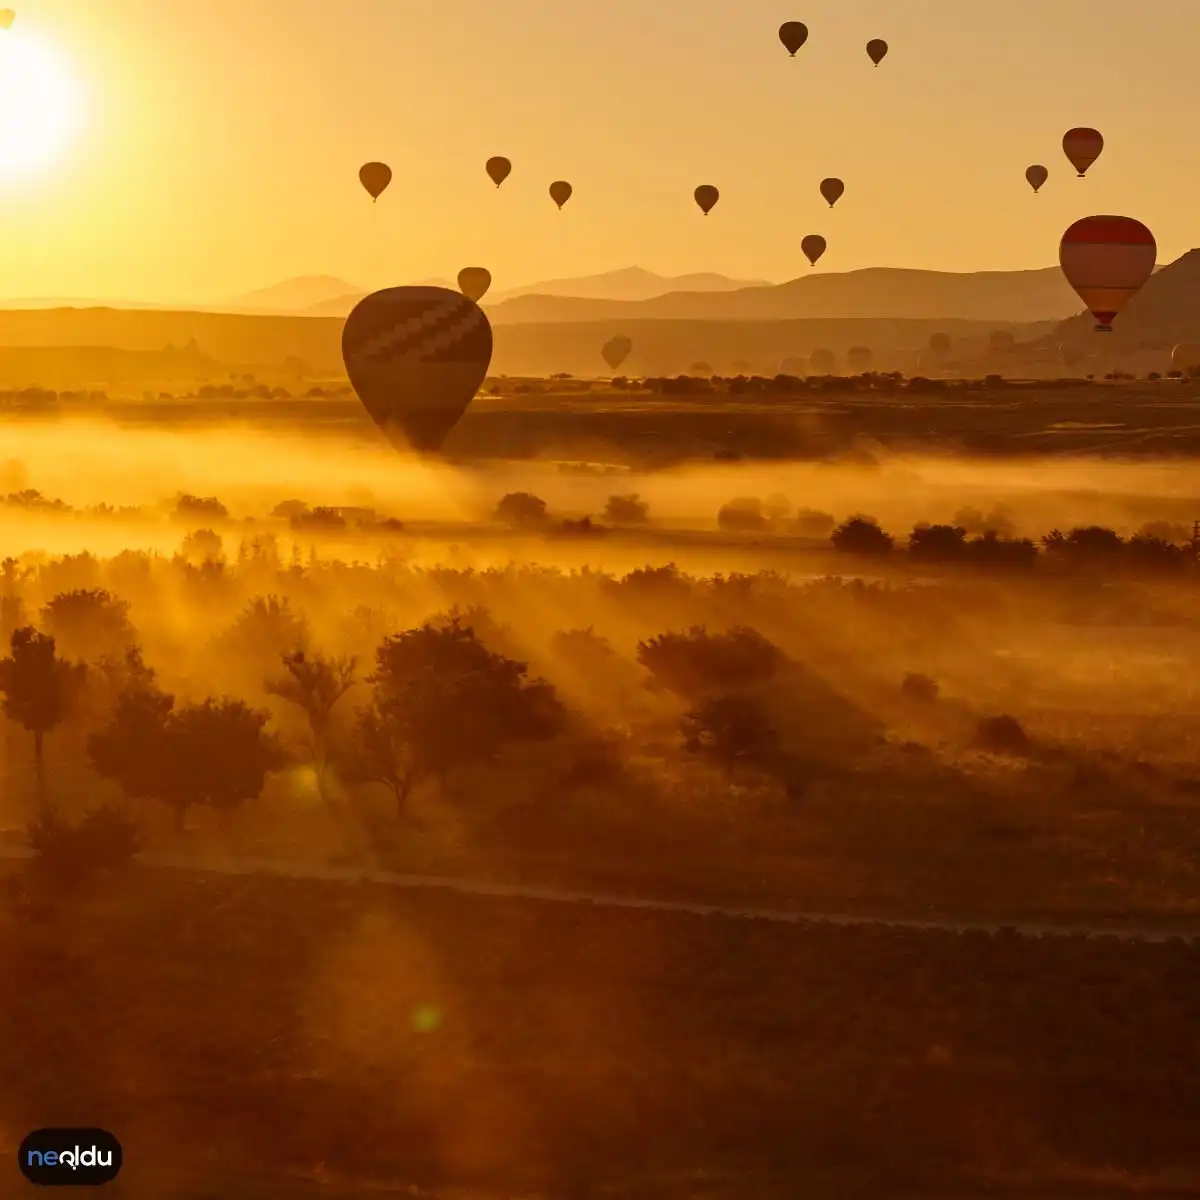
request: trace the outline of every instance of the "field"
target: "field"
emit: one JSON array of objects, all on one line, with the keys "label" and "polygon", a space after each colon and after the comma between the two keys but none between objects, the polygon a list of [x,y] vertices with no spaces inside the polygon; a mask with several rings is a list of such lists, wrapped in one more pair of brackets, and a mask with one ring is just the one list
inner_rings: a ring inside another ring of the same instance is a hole
[{"label": "field", "polygon": [[[464,1197],[711,1197],[1193,1194],[1200,1190],[1194,997],[1200,932],[1200,637],[1191,523],[1200,518],[1194,384],[1174,381],[767,395],[649,395],[566,381],[501,381],[461,423],[443,463],[409,461],[383,445],[351,397],[176,397],[9,411],[0,426],[0,633],[29,674],[0,666],[9,715],[0,748],[0,853],[21,854],[28,823],[55,809],[32,861],[6,856],[0,974],[22,982],[0,999],[0,1142],[53,1121],[106,1124],[126,1143],[125,1196],[371,1194],[371,1186]],[[250,860],[412,873],[476,884],[873,919],[864,925],[789,923],[198,870]],[[884,928],[873,920],[1085,927],[1091,937]],[[85,830],[96,811],[136,834],[140,863]],[[49,659],[17,646],[29,626],[55,639]],[[922,542],[921,523],[962,527],[939,543]]]}]

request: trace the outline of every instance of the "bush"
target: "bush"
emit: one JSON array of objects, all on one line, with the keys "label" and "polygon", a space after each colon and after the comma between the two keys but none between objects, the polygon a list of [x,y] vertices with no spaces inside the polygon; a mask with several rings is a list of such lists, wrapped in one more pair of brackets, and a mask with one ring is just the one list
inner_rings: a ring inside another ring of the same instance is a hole
[{"label": "bush", "polygon": [[850,518],[834,530],[830,538],[835,550],[841,553],[878,556],[890,553],[893,548],[893,537],[882,530],[873,517],[857,515]]},{"label": "bush", "polygon": [[792,523],[792,528],[797,535],[808,537],[828,537],[836,526],[835,518],[830,514],[813,509],[801,508],[795,513]]},{"label": "bush", "polygon": [[916,525],[909,536],[909,552],[914,558],[925,561],[938,562],[956,561],[963,556],[966,530],[959,526],[940,524],[936,525]]},{"label": "bush", "polygon": [[1038,551],[1034,543],[1028,539],[1006,539],[999,536],[993,531],[988,531],[983,536],[972,539],[965,547],[967,560],[983,568],[1026,570],[1032,568],[1037,563]]},{"label": "bush", "polygon": [[933,679],[926,675],[919,673],[907,673],[901,684],[901,691],[904,696],[922,703],[931,703],[937,700],[940,692],[940,687]]},{"label": "bush", "polygon": [[640,524],[648,521],[649,511],[648,505],[636,494],[610,496],[605,506],[604,517],[613,524]]},{"label": "bush", "polygon": [[64,890],[84,885],[101,872],[127,866],[140,851],[142,845],[138,826],[118,809],[104,805],[89,811],[77,825],[71,826],[56,809],[49,810],[27,826],[27,843],[35,856],[35,869],[43,872],[46,878]]},{"label": "bush", "polygon": [[717,524],[720,529],[727,532],[753,532],[766,530],[768,526],[768,520],[763,510],[762,502],[756,498],[744,497],[735,499],[722,506],[717,515]]},{"label": "bush", "polygon": [[496,518],[507,523],[520,526],[544,524],[547,516],[546,501],[527,492],[513,492],[505,495],[498,503],[495,512]]},{"label": "bush", "polygon": [[703,627],[695,626],[686,633],[667,632],[638,644],[636,659],[662,687],[678,695],[690,697],[717,690],[723,691],[765,682],[774,677],[787,659],[782,651],[755,629],[739,627],[722,634],[709,634]]},{"label": "bush", "polygon": [[979,721],[976,730],[975,743],[981,749],[992,753],[1012,755],[1021,755],[1027,753],[1030,747],[1030,740],[1018,720],[1010,715],[1004,714],[998,716],[985,718]]}]

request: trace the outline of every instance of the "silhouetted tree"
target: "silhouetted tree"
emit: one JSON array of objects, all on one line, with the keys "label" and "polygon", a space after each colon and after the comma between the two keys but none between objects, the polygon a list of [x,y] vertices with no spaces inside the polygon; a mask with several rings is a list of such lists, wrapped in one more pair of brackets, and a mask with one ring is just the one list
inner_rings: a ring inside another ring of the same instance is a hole
[{"label": "silhouetted tree", "polygon": [[914,558],[925,561],[938,562],[956,561],[963,556],[966,531],[960,526],[918,524],[909,535],[909,551]]},{"label": "silhouetted tree", "polygon": [[4,694],[3,708],[5,716],[21,725],[33,735],[36,777],[39,802],[44,811],[47,806],[44,754],[44,740],[68,715],[81,694],[86,678],[86,666],[69,663],[58,657],[54,638],[27,626],[14,631],[10,641],[10,656],[0,661],[0,692]]},{"label": "silhouetted tree", "polygon": [[285,655],[307,648],[309,640],[309,627],[307,619],[293,610],[287,597],[270,595],[254,597],[222,637],[222,650],[239,662],[264,665],[271,660],[277,661]]},{"label": "silhouetted tree", "polygon": [[1036,565],[1038,558],[1038,549],[1030,539],[1008,539],[998,536],[996,532],[989,530],[980,537],[974,538],[965,545],[966,560],[984,569],[998,568],[1004,570],[1029,570]]},{"label": "silhouetted tree", "polygon": [[919,673],[908,673],[902,681],[900,690],[904,696],[922,703],[931,703],[937,699],[940,689],[938,684],[927,675]]},{"label": "silhouetted tree", "polygon": [[727,781],[738,763],[762,759],[778,745],[778,735],[767,714],[758,702],[746,695],[717,695],[709,698],[685,715],[681,722],[685,748],[691,752],[709,755],[720,762]]},{"label": "silhouetted tree", "polygon": [[648,505],[636,494],[610,496],[605,506],[604,517],[613,524],[641,524],[647,521],[649,513]]},{"label": "silhouetted tree", "polygon": [[768,528],[768,520],[764,513],[762,501],[752,497],[743,497],[734,499],[722,506],[717,515],[717,524],[720,529],[729,532],[745,532],[762,531]]},{"label": "silhouetted tree", "polygon": [[1113,565],[1121,559],[1125,547],[1123,539],[1112,529],[1098,526],[1075,527],[1065,537],[1057,529],[1042,539],[1046,551],[1068,563],[1079,566],[1100,567]]},{"label": "silhouetted tree", "polygon": [[881,555],[890,553],[893,547],[893,537],[882,530],[874,518],[863,516],[853,516],[836,528],[831,535],[831,541],[835,550],[839,552],[860,555]]},{"label": "silhouetted tree", "polygon": [[807,508],[801,508],[796,511],[792,521],[792,527],[795,533],[808,537],[828,537],[837,525],[833,516],[827,513]]},{"label": "silhouetted tree", "polygon": [[333,710],[354,684],[358,660],[352,656],[330,658],[320,654],[306,655],[302,649],[281,657],[287,676],[266,681],[266,691],[299,707],[305,715],[309,728],[309,749],[317,773],[318,787],[322,791],[329,758],[329,740]]},{"label": "silhouetted tree", "polygon": [[667,632],[638,644],[636,658],[660,686],[677,695],[689,698],[718,690],[723,691],[762,683],[774,677],[787,660],[782,651],[756,630],[746,627],[738,627],[722,634],[710,634],[703,627],[694,626],[686,633]]},{"label": "silhouetted tree", "polygon": [[1030,744],[1029,738],[1018,720],[1009,714],[981,719],[977,725],[975,741],[978,747],[989,752],[1001,754],[1020,755],[1028,751]]},{"label": "silhouetted tree", "polygon": [[289,520],[290,528],[297,530],[339,530],[347,528],[347,522],[344,516],[335,508],[319,506],[309,511],[292,515]]},{"label": "silhouetted tree", "polygon": [[517,492],[505,495],[497,504],[496,513],[497,519],[519,526],[537,525],[545,522],[547,515],[545,501],[529,493]]},{"label": "silhouetted tree", "polygon": [[1135,571],[1156,572],[1171,572],[1182,570],[1189,556],[1182,548],[1162,538],[1144,535],[1135,535],[1126,542],[1124,549],[1126,561]]},{"label": "silhouetted tree", "polygon": [[106,654],[122,654],[127,647],[136,643],[137,636],[128,616],[129,604],[103,588],[74,590],[54,596],[41,612],[42,623],[65,658],[82,660]]},{"label": "silhouetted tree", "polygon": [[222,521],[227,519],[229,515],[226,506],[214,497],[199,497],[185,493],[180,495],[176,502],[174,513],[177,518],[192,520],[213,520]]},{"label": "silhouetted tree", "polygon": [[180,556],[187,562],[197,565],[208,562],[222,562],[225,558],[222,537],[211,529],[199,529],[188,534],[183,540],[180,547]]}]

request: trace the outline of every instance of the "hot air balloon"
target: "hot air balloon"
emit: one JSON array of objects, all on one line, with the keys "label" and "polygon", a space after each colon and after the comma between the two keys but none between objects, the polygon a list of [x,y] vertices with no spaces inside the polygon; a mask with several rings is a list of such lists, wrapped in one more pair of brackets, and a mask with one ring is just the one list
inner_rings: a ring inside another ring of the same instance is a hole
[{"label": "hot air balloon", "polygon": [[936,332],[930,336],[928,344],[930,350],[936,355],[940,356],[950,352],[952,345],[951,337],[943,332]]},{"label": "hot air balloon", "polygon": [[1025,172],[1025,177],[1036,194],[1048,179],[1048,171],[1046,167],[1041,165],[1030,165]]},{"label": "hot air balloon", "polygon": [[705,184],[697,187],[694,192],[695,201],[705,216],[707,215],[719,200],[719,191],[714,185]]},{"label": "hot air balloon", "polygon": [[493,349],[492,330],[485,314],[470,298],[449,289],[429,286],[411,286],[383,289],[360,300],[346,320],[342,334],[342,354],[350,382],[373,420],[398,448],[436,451],[468,406],[486,377]]},{"label": "hot air balloon", "polygon": [[692,363],[689,369],[689,374],[694,377],[708,377],[712,375],[713,369],[710,363],[701,361]]},{"label": "hot air balloon", "polygon": [[819,375],[832,375],[836,369],[836,357],[829,349],[817,349],[811,354],[809,364],[813,373]]},{"label": "hot air balloon", "polygon": [[485,165],[486,172],[498,189],[511,172],[511,161],[505,157],[497,156],[488,159]]},{"label": "hot air balloon", "polygon": [[871,350],[864,346],[852,346],[847,352],[847,364],[852,373],[861,374],[870,371],[873,363],[873,355]]},{"label": "hot air balloon", "polygon": [[457,280],[460,291],[472,301],[478,302],[491,286],[491,275],[487,269],[480,267],[466,267],[459,272]]},{"label": "hot air balloon", "polygon": [[832,208],[844,193],[845,187],[843,181],[837,178],[827,178],[820,183],[820,191],[823,197]]},{"label": "hot air balloon", "polygon": [[796,377],[802,376],[808,366],[808,362],[807,358],[796,356],[785,357],[780,366],[780,372],[785,375]]},{"label": "hot air balloon", "polygon": [[811,234],[803,238],[801,244],[802,251],[809,260],[811,265],[815,265],[825,252],[827,247],[826,241],[821,235]]},{"label": "hot air balloon", "polygon": [[1015,336],[1008,330],[994,330],[989,336],[989,347],[993,352],[1006,353],[1012,350],[1015,346]]},{"label": "hot air balloon", "polygon": [[375,201],[390,184],[392,177],[392,171],[387,165],[381,162],[369,162],[360,167],[359,178],[362,185]]},{"label": "hot air balloon", "polygon": [[15,19],[15,12],[10,9],[4,9],[0,11],[0,28],[7,29],[11,27]]},{"label": "hot air balloon", "polygon": [[806,25],[798,21],[787,21],[779,27],[779,39],[788,51],[790,56],[794,57],[796,53],[805,43],[808,37],[808,30]]},{"label": "hot air balloon", "polygon": [[1065,155],[1077,171],[1080,178],[1084,177],[1090,166],[1096,161],[1104,147],[1104,140],[1100,132],[1090,128],[1080,127],[1071,129],[1064,135],[1062,144]]},{"label": "hot air balloon", "polygon": [[570,198],[573,192],[572,185],[568,182],[559,180],[552,183],[549,188],[549,192],[550,196],[560,211]]},{"label": "hot air balloon", "polygon": [[1173,347],[1171,359],[1173,369],[1185,374],[1189,374],[1200,370],[1200,344],[1194,343],[1182,343]]},{"label": "hot air balloon", "polygon": [[614,371],[618,369],[628,356],[632,349],[633,343],[627,336],[617,335],[607,341],[602,348],[602,355],[610,368]]},{"label": "hot air balloon", "polygon": [[1102,215],[1083,218],[1076,222],[1063,234],[1059,254],[1061,267],[1066,278],[1097,321],[1096,331],[1110,332],[1113,320],[1149,278],[1155,267],[1157,248],[1152,232],[1139,221],[1127,217]]},{"label": "hot air balloon", "polygon": [[873,39],[867,43],[866,50],[868,55],[877,68],[879,64],[887,54],[889,49],[887,42],[882,39]]}]

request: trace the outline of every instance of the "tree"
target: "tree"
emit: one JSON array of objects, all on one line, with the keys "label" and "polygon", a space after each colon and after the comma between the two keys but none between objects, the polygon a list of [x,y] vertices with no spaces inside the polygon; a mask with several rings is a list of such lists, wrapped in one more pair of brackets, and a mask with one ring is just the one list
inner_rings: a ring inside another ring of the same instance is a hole
[{"label": "tree", "polygon": [[721,530],[729,532],[754,532],[766,530],[769,523],[764,511],[762,501],[752,497],[740,497],[730,501],[719,509],[717,516],[717,525]]},{"label": "tree", "polygon": [[57,595],[42,609],[41,618],[45,630],[55,641],[64,657],[77,660],[84,660],[107,654],[123,654],[126,648],[136,643],[137,634],[129,618],[129,604],[102,588],[74,589]]},{"label": "tree", "polygon": [[186,561],[195,565],[211,562],[223,562],[225,558],[222,537],[211,529],[199,529],[188,534],[183,540],[180,547],[180,556]]},{"label": "tree", "polygon": [[866,516],[853,516],[836,528],[831,535],[831,541],[835,550],[841,553],[860,555],[884,555],[890,553],[893,547],[893,537],[882,530],[874,518]]},{"label": "tree", "polygon": [[909,549],[912,556],[919,560],[934,562],[946,562],[960,559],[964,551],[966,531],[963,527],[942,524],[934,525],[923,524],[915,526],[909,536]]},{"label": "tree", "polygon": [[994,530],[989,530],[981,536],[974,538],[965,545],[967,561],[984,568],[996,568],[1004,570],[1029,570],[1035,566],[1039,557],[1037,548],[1031,540],[1000,537]]},{"label": "tree", "polygon": [[638,644],[636,658],[661,687],[679,696],[690,698],[717,690],[723,691],[762,683],[772,679],[787,659],[781,650],[756,630],[748,627],[737,627],[725,633],[710,635],[704,627],[694,626],[687,633],[667,632]]},{"label": "tree", "polygon": [[614,524],[642,524],[648,520],[649,510],[648,505],[636,494],[610,496],[605,506],[604,515],[606,519]]},{"label": "tree", "polygon": [[224,651],[237,660],[250,663],[265,663],[269,660],[277,661],[284,656],[306,648],[309,640],[309,627],[307,619],[293,610],[288,598],[275,595],[253,597],[222,637]]},{"label": "tree", "polygon": [[10,643],[11,655],[0,661],[0,690],[4,695],[3,708],[5,716],[21,725],[33,735],[36,777],[39,802],[44,811],[47,807],[44,756],[44,740],[67,716],[83,688],[87,670],[84,665],[68,663],[57,656],[54,638],[27,626],[13,632]]},{"label": "tree", "polygon": [[358,659],[352,656],[329,658],[320,654],[306,655],[302,649],[281,657],[287,676],[266,682],[266,691],[297,706],[303,711],[309,727],[309,749],[317,774],[318,788],[322,789],[328,764],[329,740],[333,709],[354,685]]},{"label": "tree", "polygon": [[173,514],[178,518],[222,521],[228,519],[229,514],[226,506],[214,497],[199,497],[188,494],[182,494],[178,497]]},{"label": "tree", "polygon": [[540,498],[525,492],[513,492],[505,495],[497,504],[496,513],[497,519],[519,526],[542,524],[546,519],[546,502]]},{"label": "tree", "polygon": [[728,780],[739,762],[760,760],[778,746],[778,734],[761,705],[751,697],[743,695],[719,695],[710,698],[685,715],[681,722],[685,748],[691,752],[709,755],[719,761]]},{"label": "tree", "polygon": [[830,514],[817,510],[806,508],[800,508],[794,515],[792,525],[794,532],[804,537],[829,537],[836,525],[836,521]]},{"label": "tree", "polygon": [[1065,537],[1057,529],[1042,539],[1045,549],[1050,553],[1073,565],[1091,567],[1109,566],[1120,560],[1125,550],[1124,540],[1112,529],[1098,526],[1075,527]]},{"label": "tree", "polygon": [[552,687],[543,680],[526,680],[527,665],[490,650],[456,618],[441,626],[429,623],[386,638],[377,649],[375,671],[367,680],[373,690],[371,704],[360,717],[358,750],[355,765],[359,777],[384,783],[393,789],[401,809],[413,787],[429,775],[436,775],[444,785],[454,767],[492,761],[505,743],[554,737],[562,727],[565,713]]}]

